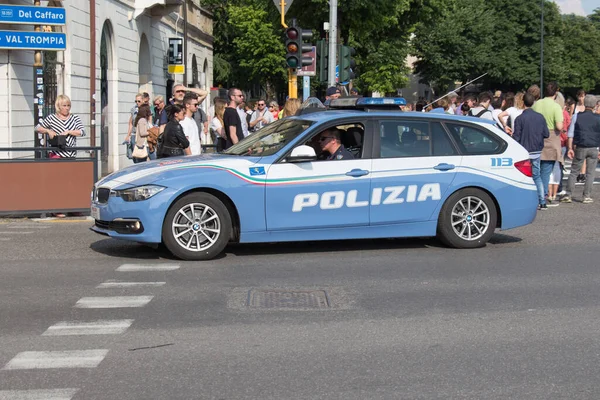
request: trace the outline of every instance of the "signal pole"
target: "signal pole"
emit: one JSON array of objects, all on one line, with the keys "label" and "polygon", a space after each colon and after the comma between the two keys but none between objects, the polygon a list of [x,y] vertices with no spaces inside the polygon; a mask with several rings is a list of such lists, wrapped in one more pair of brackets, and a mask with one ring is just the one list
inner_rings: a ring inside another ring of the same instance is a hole
[{"label": "signal pole", "polygon": [[337,10],[338,0],[330,0],[329,31],[329,37],[328,78],[328,86],[335,86],[336,55],[337,35]]}]

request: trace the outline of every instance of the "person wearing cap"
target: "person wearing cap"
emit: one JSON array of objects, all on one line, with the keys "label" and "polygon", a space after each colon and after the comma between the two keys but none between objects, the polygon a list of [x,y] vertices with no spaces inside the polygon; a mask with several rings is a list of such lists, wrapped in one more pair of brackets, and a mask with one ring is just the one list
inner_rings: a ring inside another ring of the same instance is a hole
[{"label": "person wearing cap", "polygon": [[326,89],[326,100],[332,100],[341,97],[341,93],[339,89],[337,87],[333,86]]},{"label": "person wearing cap", "polygon": [[350,95],[353,96],[357,97],[361,97],[357,88],[354,87],[350,89]]},{"label": "person wearing cap", "polygon": [[598,158],[600,142],[600,116],[592,113],[597,101],[596,96],[590,95],[586,95],[584,99],[584,104],[585,110],[574,115],[568,132],[568,157],[573,159],[571,170],[567,183],[566,194],[561,200],[561,202],[569,203],[572,201],[571,197],[576,179],[581,170],[584,160],[587,165],[586,178],[583,190],[583,196],[582,203],[587,204],[592,203],[591,192],[593,186]]}]

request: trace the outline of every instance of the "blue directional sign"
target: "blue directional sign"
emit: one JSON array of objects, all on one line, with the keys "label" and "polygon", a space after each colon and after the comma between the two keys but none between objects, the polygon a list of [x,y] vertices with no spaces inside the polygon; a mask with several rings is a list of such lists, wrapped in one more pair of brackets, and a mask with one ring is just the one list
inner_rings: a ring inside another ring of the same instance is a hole
[{"label": "blue directional sign", "polygon": [[0,5],[0,23],[22,24],[39,25],[64,25],[66,22],[66,12],[64,8],[56,7],[22,6],[14,5]]},{"label": "blue directional sign", "polygon": [[17,49],[40,50],[66,50],[66,33],[48,32],[37,32],[15,31],[10,31],[0,30],[0,49]]}]

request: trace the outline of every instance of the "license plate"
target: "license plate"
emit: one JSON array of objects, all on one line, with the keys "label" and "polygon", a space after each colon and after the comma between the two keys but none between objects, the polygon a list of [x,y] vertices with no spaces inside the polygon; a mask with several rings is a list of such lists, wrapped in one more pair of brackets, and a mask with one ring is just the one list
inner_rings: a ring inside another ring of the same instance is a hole
[{"label": "license plate", "polygon": [[91,206],[91,216],[96,220],[100,220],[100,212],[99,208],[95,206]]}]

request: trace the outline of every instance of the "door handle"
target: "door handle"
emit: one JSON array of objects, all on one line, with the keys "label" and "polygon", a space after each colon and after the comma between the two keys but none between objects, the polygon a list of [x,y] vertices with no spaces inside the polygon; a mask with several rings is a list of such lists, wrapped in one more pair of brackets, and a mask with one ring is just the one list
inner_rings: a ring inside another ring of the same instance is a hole
[{"label": "door handle", "polygon": [[443,163],[441,163],[433,167],[434,169],[444,171],[451,170],[455,168],[455,165],[451,164]]},{"label": "door handle", "polygon": [[358,177],[364,176],[369,174],[369,171],[360,169],[354,169],[346,173],[347,176]]}]

